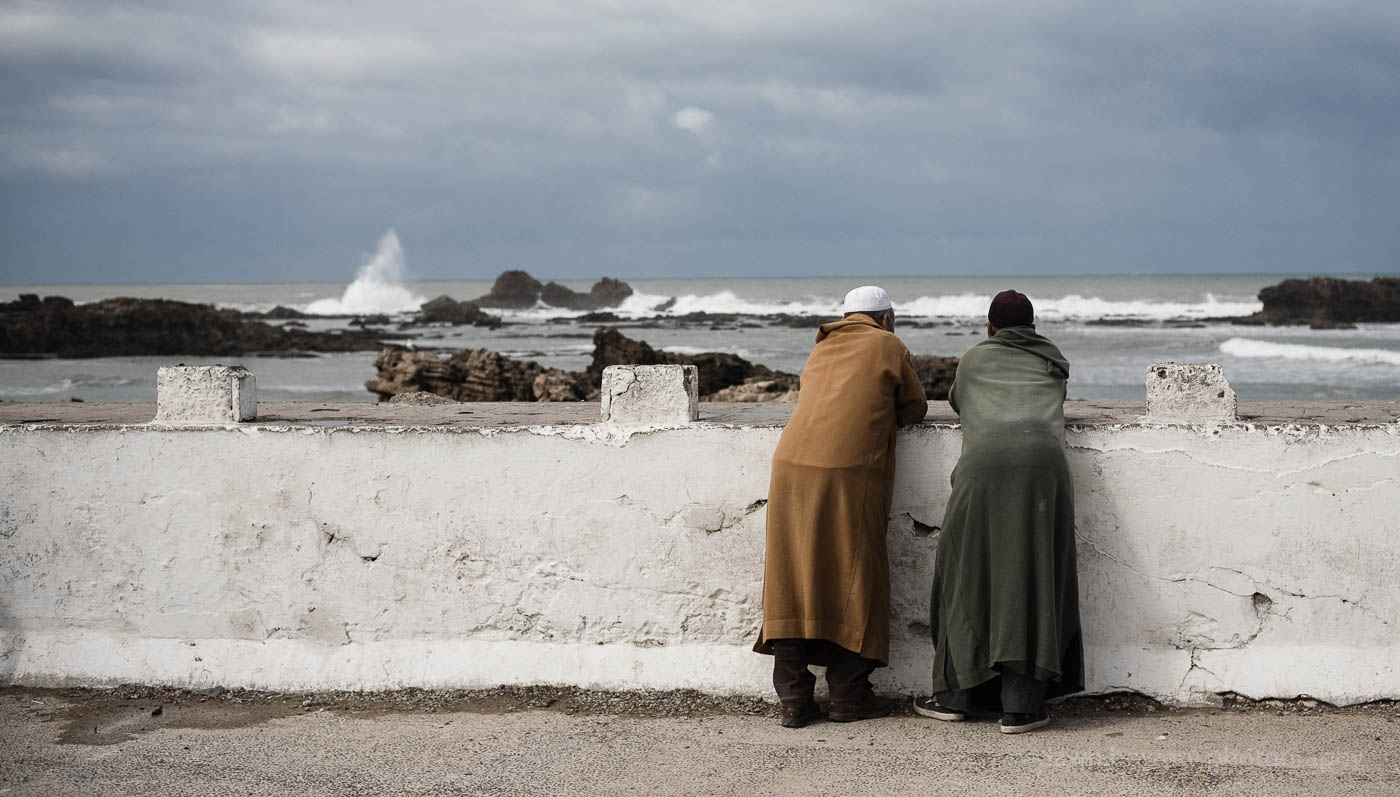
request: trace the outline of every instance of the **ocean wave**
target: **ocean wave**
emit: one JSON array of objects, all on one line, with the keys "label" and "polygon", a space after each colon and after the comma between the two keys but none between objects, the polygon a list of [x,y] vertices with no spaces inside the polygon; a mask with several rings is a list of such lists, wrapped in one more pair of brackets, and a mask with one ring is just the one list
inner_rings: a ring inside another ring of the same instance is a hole
[{"label": "ocean wave", "polygon": [[748,350],[713,346],[665,345],[658,349],[670,353],[691,356],[714,352],[729,353],[752,361],[756,356]]},{"label": "ocean wave", "polygon": [[1243,358],[1266,358],[1374,365],[1400,366],[1400,351],[1380,349],[1335,347],[1271,342],[1245,338],[1230,338],[1219,345],[1220,353]]},{"label": "ocean wave", "polygon": [[66,379],[59,383],[46,385],[15,387],[0,387],[0,395],[7,396],[35,396],[56,394],[70,391],[74,386],[73,380]]},{"label": "ocean wave", "polygon": [[1037,315],[1047,318],[1071,320],[1076,319],[1101,319],[1124,318],[1155,320],[1199,319],[1250,315],[1263,309],[1262,302],[1251,299],[1221,299],[1208,292],[1202,302],[1179,302],[1140,300],[1118,301],[1072,295],[1037,303]]},{"label": "ocean wave", "polygon": [[[1074,294],[1056,298],[1034,298],[1037,316],[1046,320],[1065,321],[1108,319],[1135,319],[1151,321],[1188,320],[1249,315],[1262,309],[1260,301],[1243,298],[1223,298],[1207,293],[1200,302],[1136,300],[1111,300]],[[841,298],[812,296],[786,301],[764,301],[741,297],[731,289],[705,295],[689,294],[674,297],[636,292],[619,306],[608,311],[629,319],[656,316],[682,316],[692,313],[729,314],[759,316],[786,315],[836,318],[840,316]],[[939,296],[924,296],[894,303],[897,315],[905,318],[975,320],[984,319],[993,296],[986,294],[964,293]],[[578,311],[538,305],[534,308],[507,314],[511,319],[524,321],[576,316]]]},{"label": "ocean wave", "polygon": [[0,388],[0,395],[9,396],[38,396],[59,394],[81,389],[87,390],[112,388],[138,384],[141,380],[129,377],[113,376],[79,375],[50,384]]},{"label": "ocean wave", "polygon": [[[805,300],[783,301],[754,301],[740,297],[733,290],[726,290],[713,294],[703,295],[691,294],[672,296],[636,292],[616,307],[601,309],[627,319],[648,318],[655,316],[682,316],[694,313],[749,315],[753,316],[794,315],[839,316],[840,300],[809,297]],[[578,316],[578,310],[548,306],[541,303],[527,310],[504,311],[504,315],[511,321],[534,321]]]},{"label": "ocean wave", "polygon": [[319,299],[306,305],[304,312],[315,315],[341,315],[401,313],[415,311],[426,301],[424,297],[413,294],[405,285],[406,269],[404,253],[395,231],[390,229],[381,237],[375,255],[361,267],[355,279],[345,290],[339,299],[331,298]]},{"label": "ocean wave", "polygon": [[[1256,301],[1221,299],[1209,293],[1201,302],[1187,302],[1140,300],[1111,300],[1072,294],[1063,297],[1033,299],[1037,319],[1061,321],[1112,319],[1130,319],[1160,321],[1249,315],[1262,309],[1262,303]],[[984,318],[992,300],[992,295],[960,294],[948,296],[922,297],[909,302],[896,304],[896,314],[906,317],[939,318]]]}]

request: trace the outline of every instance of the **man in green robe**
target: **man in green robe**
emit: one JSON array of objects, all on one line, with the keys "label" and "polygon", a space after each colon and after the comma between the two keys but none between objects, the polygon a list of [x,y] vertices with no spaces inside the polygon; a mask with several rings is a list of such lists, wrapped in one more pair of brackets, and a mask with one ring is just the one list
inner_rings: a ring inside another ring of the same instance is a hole
[{"label": "man in green robe", "polygon": [[1079,619],[1072,480],[1065,455],[1063,405],[1070,365],[1055,344],[1035,331],[1032,304],[1023,294],[1008,290],[996,295],[989,312],[988,338],[971,348],[960,360],[948,401],[961,419],[963,446],[951,479],[952,488],[938,545],[930,613],[934,646],[933,697],[915,700],[917,713],[946,721],[960,721],[973,709],[1000,711],[1002,733],[1020,733],[1047,725],[1043,700],[1083,690],[1083,658]]}]

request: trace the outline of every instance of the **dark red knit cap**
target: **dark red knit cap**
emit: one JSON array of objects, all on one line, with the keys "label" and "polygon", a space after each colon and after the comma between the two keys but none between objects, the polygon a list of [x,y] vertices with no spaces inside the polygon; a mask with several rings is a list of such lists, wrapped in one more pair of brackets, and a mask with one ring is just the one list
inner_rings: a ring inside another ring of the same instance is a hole
[{"label": "dark red knit cap", "polygon": [[991,303],[988,315],[988,322],[999,329],[1020,326],[1031,326],[1034,322],[1034,313],[1032,304],[1028,297],[1014,290],[1006,290],[997,294]]}]

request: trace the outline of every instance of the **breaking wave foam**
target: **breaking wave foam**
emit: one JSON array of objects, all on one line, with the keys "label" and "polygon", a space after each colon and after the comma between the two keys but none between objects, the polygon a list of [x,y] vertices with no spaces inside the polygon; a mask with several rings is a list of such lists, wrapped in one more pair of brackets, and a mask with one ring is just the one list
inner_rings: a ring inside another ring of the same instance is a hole
[{"label": "breaking wave foam", "polygon": [[[1139,300],[1119,301],[1073,294],[1053,299],[1034,298],[1037,316],[1049,320],[1065,321],[1102,319],[1187,320],[1249,315],[1263,308],[1257,300],[1222,299],[1208,293],[1200,302],[1182,302]],[[763,301],[742,297],[731,290],[706,295],[688,294],[674,297],[636,292],[612,311],[621,317],[681,316],[693,313],[730,314],[759,316],[782,315],[834,317],[840,316],[841,298],[811,296],[789,301]],[[993,296],[967,293],[939,296],[924,296],[894,303],[900,317],[931,319],[983,319]],[[578,315],[577,311],[540,305],[513,317],[537,319]]]},{"label": "breaking wave foam", "polygon": [[312,301],[305,309],[305,313],[319,315],[342,315],[407,312],[417,310],[425,301],[424,297],[415,295],[403,284],[406,278],[406,269],[404,253],[396,232],[390,228],[381,238],[375,255],[360,268],[355,279],[345,290],[339,299],[329,298]]},{"label": "breaking wave foam", "polygon": [[[1262,309],[1261,302],[1222,300],[1209,293],[1201,303],[1140,300],[1120,301],[1071,294],[1063,297],[1048,299],[1033,299],[1037,319],[1064,321],[1108,319],[1173,320],[1195,320],[1208,318],[1249,315]],[[897,314],[908,317],[937,318],[984,318],[992,299],[991,295],[959,294],[949,296],[923,297],[895,305]]]},{"label": "breaking wave foam", "polygon": [[1230,338],[1219,345],[1220,353],[1243,358],[1270,358],[1358,364],[1400,366],[1400,352],[1382,349],[1330,347],[1301,344],[1280,343],[1243,338]]}]

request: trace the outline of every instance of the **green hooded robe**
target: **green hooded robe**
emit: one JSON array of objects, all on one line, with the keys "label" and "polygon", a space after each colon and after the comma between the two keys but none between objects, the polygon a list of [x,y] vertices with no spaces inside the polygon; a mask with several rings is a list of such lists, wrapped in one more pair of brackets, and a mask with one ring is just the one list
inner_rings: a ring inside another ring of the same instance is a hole
[{"label": "green hooded robe", "polygon": [[1046,698],[1083,690],[1083,658],[1079,619],[1072,480],[1064,451],[1063,404],[1070,365],[1056,346],[1029,326],[1003,329],[970,349],[959,362],[949,400],[962,422],[963,449],[951,477],[952,490],[938,544],[931,600],[931,625],[935,651],[932,690],[971,689],[996,679],[1003,668],[1049,682]]}]

